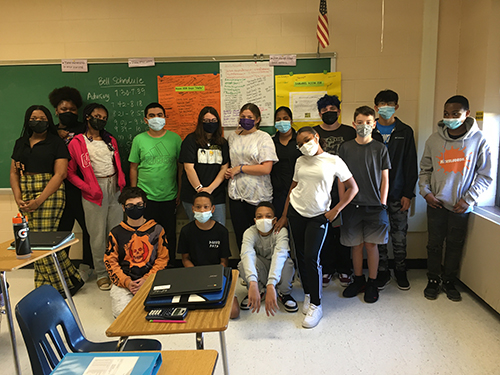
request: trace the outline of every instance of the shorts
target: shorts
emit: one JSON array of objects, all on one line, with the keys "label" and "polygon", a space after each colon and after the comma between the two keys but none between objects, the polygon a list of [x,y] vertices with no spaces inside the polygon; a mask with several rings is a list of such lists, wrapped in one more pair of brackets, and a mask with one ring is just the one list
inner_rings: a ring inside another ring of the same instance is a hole
[{"label": "shorts", "polygon": [[342,210],[341,215],[342,222],[341,227],[341,237],[340,241],[342,245],[350,247],[359,245],[364,242],[378,244],[387,244],[389,235],[389,221],[387,211],[381,206],[362,206],[349,204]]}]

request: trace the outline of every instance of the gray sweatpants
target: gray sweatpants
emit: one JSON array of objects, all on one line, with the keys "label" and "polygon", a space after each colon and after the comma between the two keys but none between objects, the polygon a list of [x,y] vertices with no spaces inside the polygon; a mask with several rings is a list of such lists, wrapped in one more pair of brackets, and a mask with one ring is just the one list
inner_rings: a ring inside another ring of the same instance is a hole
[{"label": "gray sweatpants", "polygon": [[90,243],[97,280],[108,276],[104,263],[104,255],[107,245],[107,241],[110,231],[122,221],[123,217],[123,211],[121,206],[118,202],[118,198],[120,194],[120,190],[117,186],[117,177],[115,173],[113,177],[97,178],[98,183],[103,193],[103,198],[101,206],[82,198],[82,203],[85,214],[85,221],[90,238]]},{"label": "gray sweatpants", "polygon": [[119,287],[114,284],[113,283],[110,291],[111,305],[112,313],[115,319],[119,315],[132,299],[134,295],[126,288],[122,287]]},{"label": "gray sweatpants", "polygon": [[[289,256],[284,264],[281,274],[280,280],[276,287],[279,293],[283,295],[287,295],[291,294],[292,288],[292,283],[295,271],[293,262]],[[258,255],[257,256],[256,263],[259,291],[263,293],[266,289],[271,261]],[[238,264],[238,269],[240,273],[240,277],[246,280],[246,276],[241,260]]]}]

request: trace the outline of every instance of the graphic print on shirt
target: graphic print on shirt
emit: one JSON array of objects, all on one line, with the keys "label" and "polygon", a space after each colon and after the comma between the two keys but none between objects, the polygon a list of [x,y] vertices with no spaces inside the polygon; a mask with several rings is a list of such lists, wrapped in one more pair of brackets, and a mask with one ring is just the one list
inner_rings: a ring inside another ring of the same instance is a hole
[{"label": "graphic print on shirt", "polygon": [[91,166],[91,164],[90,157],[88,152],[85,153],[81,155],[82,162],[82,166],[83,168],[87,168]]},{"label": "graphic print on shirt", "polygon": [[140,164],[149,165],[154,165],[169,164],[176,163],[177,161],[176,155],[167,149],[163,143],[158,143],[155,147],[149,150],[148,152],[144,153]]},{"label": "graphic print on shirt", "polygon": [[222,165],[223,160],[222,157],[222,151],[223,150],[214,148],[208,149],[199,148],[197,154],[197,159],[199,164],[215,164]]},{"label": "graphic print on shirt", "polygon": [[338,155],[338,152],[340,147],[344,142],[344,137],[342,136],[339,137],[332,136],[324,138],[325,142],[325,147],[324,151],[325,151],[333,155]]},{"label": "graphic print on shirt", "polygon": [[222,241],[218,240],[209,240],[209,248],[217,248],[217,250],[220,246],[220,242]]},{"label": "graphic print on shirt", "polygon": [[[468,169],[467,163],[472,161],[466,157],[465,152],[466,147],[460,149],[458,146],[455,150],[452,146],[450,150],[446,150],[438,156],[440,169],[442,168],[445,174],[450,173],[460,173],[464,175],[463,171],[465,167]],[[468,154],[469,158],[472,152]]]},{"label": "graphic print on shirt", "polygon": [[149,259],[153,250],[153,246],[149,241],[149,236],[145,235],[144,236],[140,236],[133,234],[129,242],[124,245],[125,255],[124,260],[130,262],[130,269],[134,266],[141,268],[145,266]]}]

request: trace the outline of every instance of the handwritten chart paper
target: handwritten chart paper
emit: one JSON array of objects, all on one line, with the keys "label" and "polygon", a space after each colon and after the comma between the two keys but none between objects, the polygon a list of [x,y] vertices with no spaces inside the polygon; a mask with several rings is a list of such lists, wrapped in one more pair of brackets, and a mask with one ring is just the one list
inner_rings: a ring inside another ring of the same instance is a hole
[{"label": "handwritten chart paper", "polygon": [[333,73],[302,74],[292,75],[280,75],[275,77],[276,89],[276,107],[287,106],[292,110],[294,123],[294,127],[298,129],[305,126],[315,126],[322,122],[318,112],[316,104],[319,98],[326,94],[331,95],[337,95],[341,100],[341,72]]},{"label": "handwritten chart paper", "polygon": [[250,102],[256,104],[260,109],[262,117],[261,126],[274,126],[274,67],[270,66],[268,62],[241,62],[239,63],[220,63],[221,104],[222,112],[221,116],[223,126],[237,126],[239,121],[239,111],[243,105]]},{"label": "handwritten chart paper", "polygon": [[179,134],[183,140],[187,135],[195,130],[199,113],[206,106],[212,106],[220,113],[220,79],[219,74],[202,74],[200,75],[159,76],[158,77],[158,93],[159,103],[164,106],[166,113],[166,128]]}]

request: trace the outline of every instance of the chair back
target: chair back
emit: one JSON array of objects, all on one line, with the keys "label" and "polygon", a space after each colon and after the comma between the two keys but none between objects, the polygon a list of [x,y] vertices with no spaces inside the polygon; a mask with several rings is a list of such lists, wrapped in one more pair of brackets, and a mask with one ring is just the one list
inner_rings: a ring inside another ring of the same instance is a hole
[{"label": "chair back", "polygon": [[[16,305],[15,314],[26,345],[34,375],[49,375],[54,368],[68,351],[73,351],[75,342],[86,340],[81,332],[69,307],[57,290],[49,285],[43,285],[29,293]],[[57,327],[61,327],[64,337],[62,337]]]}]

